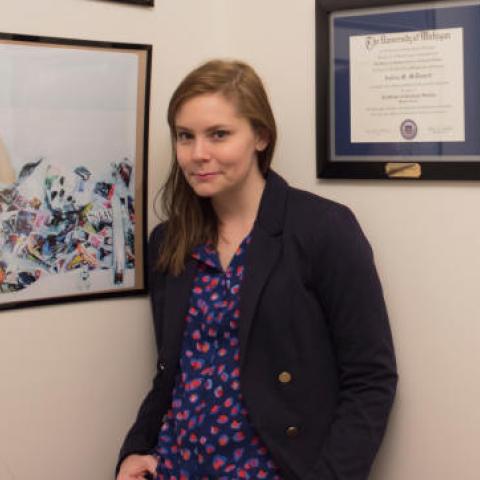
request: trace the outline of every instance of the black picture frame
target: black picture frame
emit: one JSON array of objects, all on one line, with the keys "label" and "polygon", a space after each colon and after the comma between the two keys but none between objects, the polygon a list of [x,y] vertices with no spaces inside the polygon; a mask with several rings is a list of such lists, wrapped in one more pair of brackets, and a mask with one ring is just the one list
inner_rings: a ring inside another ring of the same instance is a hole
[{"label": "black picture frame", "polygon": [[142,295],[147,292],[146,257],[146,219],[149,111],[152,53],[152,45],[50,37],[0,32],[0,208],[0,310],[96,299]]},{"label": "black picture frame", "polygon": [[108,0],[111,1],[121,3],[134,4],[153,7],[154,5],[154,0]]},{"label": "black picture frame", "polygon": [[[394,147],[400,152],[395,155],[386,155],[379,147],[374,160],[362,151],[368,151],[369,145],[353,145],[348,123],[350,119],[350,90],[338,91],[335,98],[335,90],[341,83],[332,66],[335,57],[333,37],[335,33],[330,25],[332,17],[348,17],[350,11],[355,10],[354,29],[361,35],[371,31],[371,20],[385,13],[401,24],[403,12],[425,12],[426,29],[433,21],[443,29],[442,22],[447,8],[454,9],[460,18],[465,8],[473,7],[480,20],[480,1],[447,0],[443,2],[430,0],[316,0],[316,122],[317,178],[372,179],[459,180],[480,180],[480,136],[474,132],[480,131],[480,107],[473,109],[480,97],[475,87],[480,81],[480,62],[471,56],[463,60],[465,67],[465,141],[439,142],[426,142],[414,141],[388,145],[378,144],[386,149]],[[473,49],[469,46],[473,39],[480,38],[479,23],[470,17],[461,26],[464,40],[464,56]],[[386,32],[414,31],[420,27],[414,24],[404,24],[404,30],[398,25],[386,25],[379,22],[375,33]],[[344,139],[345,151],[362,152],[351,156],[345,155],[339,161],[338,146],[340,137]],[[346,109],[339,109],[337,99],[341,97],[348,98]],[[438,158],[428,153],[428,149],[437,151]],[[341,121],[346,126],[343,131],[337,128]],[[452,19],[445,27],[456,26]],[[366,26],[359,25],[363,19]]]}]

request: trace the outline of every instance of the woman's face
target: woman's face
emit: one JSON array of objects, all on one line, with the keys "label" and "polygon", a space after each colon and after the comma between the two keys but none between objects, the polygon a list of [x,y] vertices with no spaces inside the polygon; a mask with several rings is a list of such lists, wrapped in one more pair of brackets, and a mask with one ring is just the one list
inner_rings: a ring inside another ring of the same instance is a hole
[{"label": "woman's face", "polygon": [[254,131],[249,121],[238,114],[235,103],[218,93],[199,95],[188,100],[181,106],[175,118],[175,144],[177,161],[184,174],[186,179],[198,196],[216,198],[241,191],[247,193],[262,176],[258,166],[257,152],[266,148],[267,142]]}]

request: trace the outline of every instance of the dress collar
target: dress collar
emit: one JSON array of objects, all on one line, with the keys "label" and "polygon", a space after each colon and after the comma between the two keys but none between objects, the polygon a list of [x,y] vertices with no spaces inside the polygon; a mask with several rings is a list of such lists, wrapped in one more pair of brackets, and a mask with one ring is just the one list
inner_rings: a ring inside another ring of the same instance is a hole
[{"label": "dress collar", "polygon": [[[192,250],[191,256],[197,261],[217,270],[223,271],[223,269],[220,263],[218,253],[212,243],[208,242],[207,243],[199,245]],[[250,242],[252,234],[251,231],[242,241],[238,247],[228,267],[227,272],[236,266],[244,257],[246,248]]]}]

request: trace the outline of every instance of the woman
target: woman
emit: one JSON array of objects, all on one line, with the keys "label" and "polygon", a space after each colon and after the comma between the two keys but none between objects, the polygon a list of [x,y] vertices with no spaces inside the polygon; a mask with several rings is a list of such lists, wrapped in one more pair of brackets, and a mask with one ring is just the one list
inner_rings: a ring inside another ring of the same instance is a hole
[{"label": "woman", "polygon": [[169,104],[168,117],[173,147],[173,165],[162,196],[168,221],[154,229],[149,244],[150,284],[158,357],[156,378],[121,449],[117,480],[145,479],[151,474],[160,479],[182,479],[241,478],[345,480],[366,479],[382,437],[394,395],[397,377],[390,329],[371,250],[353,215],[346,207],[288,186],[270,167],[276,140],[275,121],[262,82],[250,66],[240,62],[210,61],[191,72],[176,89]]}]

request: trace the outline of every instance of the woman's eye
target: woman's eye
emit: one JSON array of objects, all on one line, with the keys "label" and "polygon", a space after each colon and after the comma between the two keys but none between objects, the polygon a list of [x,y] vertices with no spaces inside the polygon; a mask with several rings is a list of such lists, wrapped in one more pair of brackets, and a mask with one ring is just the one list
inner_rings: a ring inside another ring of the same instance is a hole
[{"label": "woman's eye", "polygon": [[216,139],[224,139],[227,135],[228,137],[229,132],[226,130],[217,130],[213,132],[213,138]]},{"label": "woman's eye", "polygon": [[177,141],[186,141],[192,138],[192,134],[188,133],[190,132],[183,131],[179,131],[176,133],[176,137]]}]

